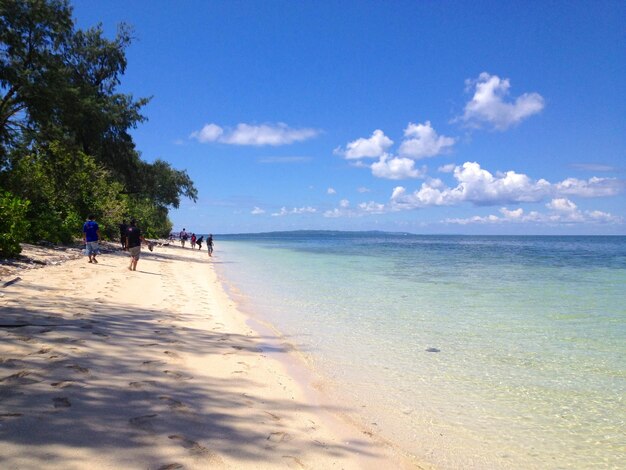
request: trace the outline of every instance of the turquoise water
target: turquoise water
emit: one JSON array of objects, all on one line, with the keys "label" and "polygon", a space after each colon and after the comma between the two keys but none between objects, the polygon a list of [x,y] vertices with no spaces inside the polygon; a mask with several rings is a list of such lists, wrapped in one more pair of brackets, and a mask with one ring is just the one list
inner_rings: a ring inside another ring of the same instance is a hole
[{"label": "turquoise water", "polygon": [[328,389],[358,412],[363,424],[396,442],[423,461],[444,468],[623,468],[626,449],[626,237],[481,237],[401,235],[370,233],[293,232],[287,233],[216,237],[217,270],[246,297],[245,304],[260,318],[271,323],[306,356],[316,371],[328,379]]}]

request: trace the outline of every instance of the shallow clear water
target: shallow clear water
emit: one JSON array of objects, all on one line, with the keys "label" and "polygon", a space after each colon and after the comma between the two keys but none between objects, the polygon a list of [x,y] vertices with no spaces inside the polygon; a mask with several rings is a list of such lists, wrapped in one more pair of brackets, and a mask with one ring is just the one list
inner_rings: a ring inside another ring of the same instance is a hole
[{"label": "shallow clear water", "polygon": [[315,368],[335,384],[334,389],[363,416],[364,422],[424,460],[443,468],[622,468],[626,445],[624,396],[626,389],[626,237],[498,237],[422,236],[369,233],[295,233],[215,237],[220,272],[247,297],[259,317],[268,321],[308,355]]}]

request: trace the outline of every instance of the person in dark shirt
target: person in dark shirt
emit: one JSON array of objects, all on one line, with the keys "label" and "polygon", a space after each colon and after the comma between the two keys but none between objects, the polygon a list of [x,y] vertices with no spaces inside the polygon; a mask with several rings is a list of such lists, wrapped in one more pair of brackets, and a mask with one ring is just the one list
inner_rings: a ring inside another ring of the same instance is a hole
[{"label": "person in dark shirt", "polygon": [[126,245],[126,233],[128,226],[126,222],[126,220],[123,220],[121,224],[119,225],[120,233],[120,239],[121,245],[123,250],[126,250],[127,246]]},{"label": "person in dark shirt", "polygon": [[131,257],[130,265],[129,266],[129,270],[135,271],[137,266],[138,261],[140,256],[141,248],[141,244],[144,239],[139,228],[136,225],[136,221],[133,219],[131,219],[130,224],[126,231],[126,238],[127,248]]},{"label": "person in dark shirt", "polygon": [[210,233],[207,239],[207,243],[208,255],[211,256],[212,256],[213,250],[213,235],[211,234]]},{"label": "person in dark shirt", "polygon": [[89,263],[98,263],[96,257],[99,252],[99,243],[100,235],[99,226],[95,220],[95,215],[90,214],[87,220],[83,226],[83,239],[85,243],[85,252],[89,258]]}]

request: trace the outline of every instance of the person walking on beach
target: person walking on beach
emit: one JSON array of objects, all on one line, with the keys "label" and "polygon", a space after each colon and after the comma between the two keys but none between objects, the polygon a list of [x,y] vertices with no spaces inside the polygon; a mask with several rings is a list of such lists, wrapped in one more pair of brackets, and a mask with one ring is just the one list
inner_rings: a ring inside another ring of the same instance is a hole
[{"label": "person walking on beach", "polygon": [[141,248],[141,244],[144,239],[139,228],[136,225],[136,220],[131,218],[130,225],[127,229],[126,235],[127,239],[127,248],[129,252],[131,259],[130,264],[128,270],[136,271],[137,264],[140,256]]},{"label": "person walking on beach", "polygon": [[191,245],[192,249],[195,249],[196,243],[196,237],[195,233],[192,233],[191,238]]},{"label": "person walking on beach", "polygon": [[93,263],[97,264],[98,262],[96,259],[99,249],[98,242],[100,238],[100,233],[98,224],[95,221],[95,216],[92,214],[90,214],[87,221],[83,224],[83,239],[85,243],[85,251],[89,258],[89,263]]},{"label": "person walking on beach", "polygon": [[213,247],[213,237],[210,233],[207,239],[207,244],[208,254],[211,258],[212,257]]},{"label": "person walking on beach", "polygon": [[126,222],[126,220],[123,220],[121,224],[119,225],[120,233],[120,239],[121,245],[123,250],[126,250],[126,233],[128,226]]},{"label": "person walking on beach", "polygon": [[183,248],[185,247],[185,244],[188,238],[188,235],[185,228],[183,228],[179,235],[180,241]]},{"label": "person walking on beach", "polygon": [[204,238],[204,237],[202,234],[196,241],[196,243],[198,247],[199,250],[201,250],[202,245]]}]

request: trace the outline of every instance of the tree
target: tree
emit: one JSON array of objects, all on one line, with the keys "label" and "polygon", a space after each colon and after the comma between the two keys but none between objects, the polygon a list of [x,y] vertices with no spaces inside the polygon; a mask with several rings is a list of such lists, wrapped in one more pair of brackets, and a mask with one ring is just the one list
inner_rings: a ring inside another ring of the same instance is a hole
[{"label": "tree", "polygon": [[68,0],[0,0],[0,188],[10,189],[15,197],[24,202],[31,225],[30,237],[64,241],[79,233],[80,225],[88,213],[95,213],[103,223],[105,233],[114,234],[117,222],[134,207],[160,232],[168,228],[168,207],[179,207],[181,195],[196,201],[197,191],[187,173],[173,168],[161,159],[152,164],[142,161],[129,132],[146,119],[140,111],[150,98],[134,99],[131,95],[118,93],[117,89],[127,64],[125,52],[132,39],[132,29],[122,23],[114,39],[107,39],[100,25],[86,30],[76,30]]}]

